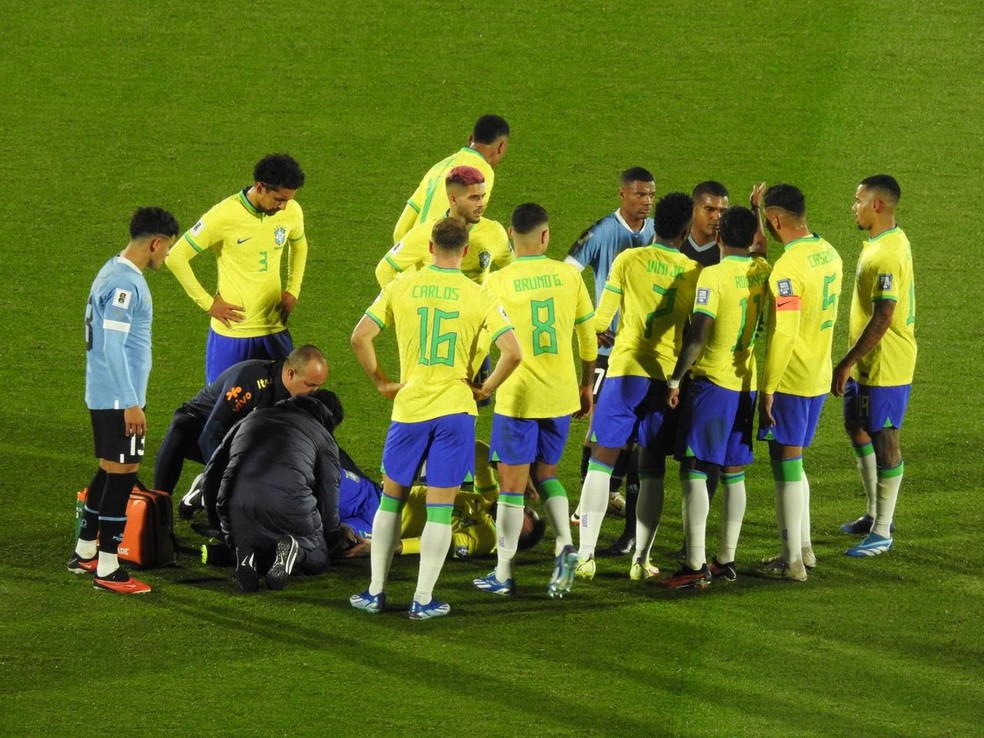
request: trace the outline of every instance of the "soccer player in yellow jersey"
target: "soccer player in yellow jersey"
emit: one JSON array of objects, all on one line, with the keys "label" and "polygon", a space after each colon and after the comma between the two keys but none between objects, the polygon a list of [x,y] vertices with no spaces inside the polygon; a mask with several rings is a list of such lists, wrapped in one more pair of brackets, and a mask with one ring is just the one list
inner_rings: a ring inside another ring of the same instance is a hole
[{"label": "soccer player in yellow jersey", "polygon": [[393,244],[399,243],[414,226],[433,222],[444,217],[449,205],[449,199],[444,187],[444,180],[450,171],[459,166],[470,166],[481,171],[487,184],[487,194],[490,199],[494,183],[494,170],[502,160],[508,147],[510,130],[508,123],[498,115],[484,115],[477,120],[466,146],[436,164],[426,173],[406,205],[394,229]]},{"label": "soccer player in yellow jersey", "polygon": [[[305,268],[308,248],[305,236],[302,209],[293,198],[304,182],[304,174],[297,162],[287,154],[271,154],[259,161],[254,169],[254,184],[220,202],[199,219],[171,251],[166,263],[192,300],[212,317],[206,345],[206,384],[212,383],[224,370],[237,363],[252,359],[278,360],[288,355],[294,346],[285,322],[297,303]],[[214,294],[206,290],[197,279],[189,263],[195,256],[211,248],[216,256],[218,284]],[[286,290],[281,287],[281,257],[285,250],[289,251]]]},{"label": "soccer player in yellow jersey", "polygon": [[665,405],[666,381],[674,368],[682,343],[684,329],[695,294],[700,265],[678,252],[691,224],[693,201],[685,193],[672,193],[662,198],[655,207],[655,240],[651,246],[625,250],[614,260],[594,322],[595,331],[602,334],[608,327],[616,310],[622,311],[604,387],[598,399],[591,428],[594,445],[580,500],[581,513],[577,579],[593,579],[595,572],[595,547],[608,503],[610,478],[619,452],[628,442],[638,442],[641,450],[639,462],[640,488],[637,508],[635,553],[629,576],[638,581],[657,575],[659,570],[648,561],[662,509],[665,456],[672,453],[676,418]]},{"label": "soccer player in yellow jersey", "polygon": [[[675,455],[680,464],[686,546],[684,567],[661,584],[670,588],[707,587],[712,577],[736,580],[735,553],[746,504],[744,468],[753,461],[752,447],[756,378],[754,342],[766,306],[769,264],[761,255],[749,253],[759,224],[756,215],[746,207],[734,206],[724,211],[715,232],[721,255],[720,262],[703,269],[698,280],[696,297],[686,340],[668,383],[667,404],[674,409],[680,402],[680,383],[693,365],[693,379],[685,389]],[[709,508],[708,475],[720,468],[725,491],[719,550],[710,567],[706,564],[705,531]]]},{"label": "soccer player in yellow jersey", "polygon": [[[464,275],[479,284],[483,283],[493,263],[501,268],[511,261],[513,257],[506,230],[500,223],[481,217],[486,207],[487,182],[481,170],[468,166],[459,166],[447,172],[446,183],[449,205],[441,214],[464,223],[469,229],[468,252],[462,260],[461,270]],[[429,250],[432,222],[416,225],[378,261],[375,272],[377,281],[383,288],[403,272],[419,270],[431,262]]]},{"label": "soccer player in yellow jersey", "polygon": [[[497,394],[490,447],[501,481],[496,514],[497,538],[497,567],[491,574],[474,580],[475,587],[493,594],[509,596],[516,592],[512,568],[524,519],[524,494],[531,477],[543,496],[547,520],[556,532],[555,567],[547,592],[553,597],[562,597],[570,588],[577,559],[570,532],[567,492],[556,476],[568,434],[571,416],[582,418],[590,412],[597,345],[593,324],[594,306],[577,267],[545,257],[550,235],[547,211],[535,203],[519,205],[512,214],[510,231],[517,253],[517,261],[489,276],[485,286],[509,314],[524,355],[520,366],[504,383]],[[576,330],[581,364],[580,381],[575,371],[571,341]]]},{"label": "soccer player in yellow jersey", "polygon": [[[523,353],[503,310],[490,294],[460,273],[460,264],[467,248],[468,232],[464,225],[451,218],[439,221],[432,230],[432,265],[386,286],[357,325],[350,340],[358,360],[381,394],[395,402],[383,454],[383,495],[373,521],[370,588],[349,599],[353,607],[373,614],[385,610],[385,586],[395,547],[400,537],[401,508],[424,460],[427,464],[427,522],[421,536],[421,555],[417,587],[408,617],[417,621],[449,614],[450,605],[433,599],[432,593],[452,541],[451,520],[454,498],[471,465],[475,438],[476,399],[486,399],[518,367]],[[482,385],[469,384],[469,370],[481,331],[487,331],[502,353],[494,370]],[[373,341],[387,325],[395,325],[401,368],[400,382],[393,382],[379,365]]]},{"label": "soccer player in yellow jersey", "polygon": [[859,228],[868,234],[858,261],[855,288],[851,304],[849,338],[851,348],[833,371],[832,394],[843,396],[845,425],[857,455],[868,500],[868,514],[841,527],[847,534],[868,534],[863,541],[845,552],[852,557],[875,556],[891,549],[894,510],[903,473],[899,436],[908,402],[917,353],[915,337],[915,292],[913,266],[909,240],[896,223],[896,209],[902,192],[894,177],[882,174],[863,179],[855,192],[854,215]]},{"label": "soccer player in yellow jersey", "polygon": [[807,227],[805,197],[797,187],[780,183],[767,189],[763,198],[765,225],[774,239],[782,244],[785,250],[774,265],[769,281],[769,302],[768,345],[759,390],[760,424],[758,439],[768,441],[776,490],[777,519],[782,539],[782,555],[764,561],[757,574],[770,578],[806,581],[808,569],[816,564],[809,536],[809,485],[803,470],[803,453],[813,438],[831,379],[831,345],[842,278],[842,261],[835,248]]}]

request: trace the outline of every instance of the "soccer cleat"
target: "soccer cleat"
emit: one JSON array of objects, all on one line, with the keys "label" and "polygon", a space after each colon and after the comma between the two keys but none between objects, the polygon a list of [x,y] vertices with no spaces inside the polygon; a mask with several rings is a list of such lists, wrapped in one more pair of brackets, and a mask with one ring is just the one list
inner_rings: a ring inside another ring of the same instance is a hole
[{"label": "soccer cleat", "polygon": [[586,581],[594,580],[593,579],[596,573],[596,563],[593,558],[577,562],[574,572],[575,579]]},{"label": "soccer cleat", "polygon": [[817,564],[817,559],[812,547],[805,547],[801,549],[802,553],[802,560],[805,566],[809,571],[815,568]]},{"label": "soccer cleat", "polygon": [[250,593],[258,591],[259,585],[259,575],[255,567],[255,556],[252,547],[236,547],[236,565],[235,578],[239,591],[245,593]]},{"label": "soccer cleat", "polygon": [[266,576],[267,586],[272,590],[283,590],[297,558],[299,546],[297,541],[293,536],[285,535],[280,537],[277,543],[274,562]]},{"label": "soccer cleat", "polygon": [[706,563],[698,570],[693,570],[686,566],[681,567],[681,569],[669,577],[659,582],[661,586],[674,589],[692,588],[703,590],[710,586],[712,579],[712,575]]},{"label": "soccer cleat", "polygon": [[408,618],[411,620],[425,620],[445,616],[449,614],[451,609],[449,604],[432,599],[429,603],[423,605],[416,601],[413,601],[408,612]]},{"label": "soccer cleat", "polygon": [[105,576],[101,577],[97,574],[93,576],[93,587],[97,589],[102,589],[121,594],[142,594],[151,592],[151,587],[144,583],[134,579],[126,571],[121,568],[117,568],[114,572]]},{"label": "soccer cleat", "polygon": [[632,581],[648,581],[659,575],[660,571],[655,565],[648,561],[644,564],[638,559],[634,559],[630,568],[629,576]]},{"label": "soccer cleat", "polygon": [[485,577],[473,579],[473,585],[478,589],[493,594],[501,596],[514,596],[516,593],[516,588],[514,580],[511,577],[504,581],[497,580],[494,570]]},{"label": "soccer cleat", "polygon": [[634,553],[636,540],[634,534],[629,532],[624,532],[606,551],[607,555],[619,556]]},{"label": "soccer cleat", "polygon": [[203,488],[204,474],[200,474],[195,477],[189,490],[181,499],[178,506],[178,516],[183,520],[191,520],[196,511],[204,509],[203,492]]},{"label": "soccer cleat", "polygon": [[73,553],[67,564],[68,571],[78,574],[88,573],[89,574],[95,574],[97,569],[98,555],[88,559],[81,558],[77,553]]},{"label": "soccer cleat", "polygon": [[737,573],[734,562],[720,564],[717,559],[713,559],[708,568],[713,579],[720,579],[725,581],[732,582],[737,579]]},{"label": "soccer cleat", "polygon": [[792,564],[788,564],[781,556],[777,556],[770,559],[762,559],[762,565],[755,572],[756,575],[764,578],[802,582],[807,581],[807,571],[802,559],[798,560]]},{"label": "soccer cleat", "polygon": [[[840,529],[843,533],[851,535],[866,535],[871,532],[874,523],[874,519],[870,515],[866,514],[861,517],[853,521],[849,521],[841,525]],[[890,532],[894,532],[895,527],[893,522],[890,527]]]},{"label": "soccer cleat", "polygon": [[352,595],[349,599],[351,606],[356,609],[371,614],[379,614],[386,610],[386,600],[385,593],[381,592],[376,595],[371,595],[367,590],[360,594]]},{"label": "soccer cleat", "polygon": [[844,553],[848,556],[860,558],[879,555],[888,551],[893,547],[893,539],[884,537],[875,533],[870,533],[863,541],[855,546],[850,548]]},{"label": "soccer cleat", "polygon": [[556,559],[555,566],[548,587],[548,595],[552,598],[562,598],[565,594],[570,592],[575,576],[575,572],[578,562],[576,549],[571,545],[565,545]]},{"label": "soccer cleat", "polygon": [[610,495],[607,511],[607,515],[618,517],[625,517],[626,499],[621,493],[617,492]]}]

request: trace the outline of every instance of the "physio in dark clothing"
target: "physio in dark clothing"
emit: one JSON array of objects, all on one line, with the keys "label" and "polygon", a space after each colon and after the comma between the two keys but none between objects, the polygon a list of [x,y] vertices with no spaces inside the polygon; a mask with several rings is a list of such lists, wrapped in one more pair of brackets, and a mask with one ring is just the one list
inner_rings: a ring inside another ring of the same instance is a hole
[{"label": "physio in dark clothing", "polygon": [[239,363],[226,370],[213,382],[176,410],[157,455],[153,488],[172,493],[181,475],[185,458],[205,464],[231,427],[254,409],[272,406],[281,400],[310,393],[322,385],[327,379],[327,363],[321,351],[311,345],[304,345],[294,350],[284,359],[273,361],[252,360]]},{"label": "physio in dark clothing", "polygon": [[342,407],[335,394],[324,389],[308,395],[287,399],[269,408],[257,409],[230,430],[206,466],[203,493],[211,524],[220,530],[227,545],[236,551],[236,580],[242,591],[256,591],[260,574],[266,573],[268,587],[281,590],[292,571],[318,575],[327,569],[329,550],[335,545],[340,526],[338,507],[340,468],[338,447],[331,433],[342,418]]}]

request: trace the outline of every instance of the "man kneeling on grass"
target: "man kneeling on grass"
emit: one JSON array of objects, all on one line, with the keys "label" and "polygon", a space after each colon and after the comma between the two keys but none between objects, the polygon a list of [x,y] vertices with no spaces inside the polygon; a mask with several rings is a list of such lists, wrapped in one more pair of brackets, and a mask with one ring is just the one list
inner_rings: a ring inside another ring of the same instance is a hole
[{"label": "man kneeling on grass", "polygon": [[241,592],[257,592],[261,573],[265,573],[268,588],[284,589],[288,575],[295,571],[310,575],[326,571],[329,551],[335,544],[339,530],[338,494],[340,474],[339,451],[331,432],[342,420],[342,407],[335,393],[321,389],[309,395],[284,400],[269,408],[257,409],[233,427],[213,455],[205,471],[204,493],[213,526],[220,530],[226,543],[236,551],[236,582]]}]

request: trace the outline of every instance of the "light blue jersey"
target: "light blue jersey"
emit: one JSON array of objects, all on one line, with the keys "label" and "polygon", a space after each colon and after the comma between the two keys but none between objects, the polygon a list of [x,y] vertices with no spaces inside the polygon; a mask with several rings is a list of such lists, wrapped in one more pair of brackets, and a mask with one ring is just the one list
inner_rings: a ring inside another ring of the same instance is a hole
[{"label": "light blue jersey", "polygon": [[[654,220],[647,217],[640,231],[633,231],[617,210],[598,221],[584,232],[570,249],[566,261],[582,269],[590,267],[594,274],[595,305],[598,305],[613,262],[618,254],[625,250],[650,244],[654,236]],[[611,347],[599,347],[599,354],[608,355],[611,351]],[[619,315],[616,315],[610,327],[613,331],[617,329]]]},{"label": "light blue jersey", "polygon": [[85,336],[87,352],[85,401],[90,410],[121,409],[146,405],[146,393],[151,365],[151,346],[152,300],[148,286],[142,273],[133,263],[121,256],[113,256],[102,268],[92,284],[85,314]]}]

